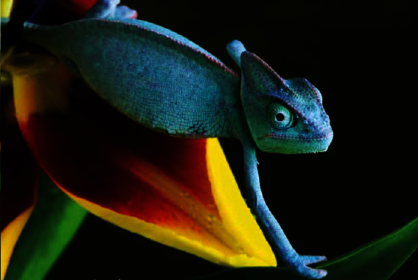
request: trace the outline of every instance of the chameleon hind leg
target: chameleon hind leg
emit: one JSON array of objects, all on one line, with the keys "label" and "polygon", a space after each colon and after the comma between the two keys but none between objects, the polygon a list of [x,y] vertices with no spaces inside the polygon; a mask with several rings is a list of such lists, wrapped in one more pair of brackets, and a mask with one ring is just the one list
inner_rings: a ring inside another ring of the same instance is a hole
[{"label": "chameleon hind leg", "polygon": [[294,250],[279,224],[268,208],[261,192],[257,167],[255,143],[248,141],[243,142],[245,170],[246,177],[245,179],[249,206],[253,213],[256,217],[257,221],[270,244],[276,256],[279,256],[292,271],[299,275],[309,279],[319,279],[326,276],[327,272],[324,270],[311,268],[307,266],[309,265],[327,260],[325,256],[301,256]]},{"label": "chameleon hind leg", "polygon": [[82,18],[137,18],[137,12],[131,9],[126,6],[119,6],[120,0],[98,0],[88,11]]}]

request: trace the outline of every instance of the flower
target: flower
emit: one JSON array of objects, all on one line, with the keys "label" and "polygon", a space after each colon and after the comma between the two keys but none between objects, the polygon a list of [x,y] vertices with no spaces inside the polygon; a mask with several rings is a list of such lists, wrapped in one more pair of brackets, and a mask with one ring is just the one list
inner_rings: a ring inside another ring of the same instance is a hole
[{"label": "flower", "polygon": [[[3,176],[9,178],[3,182],[1,199],[2,215],[2,280],[17,240],[36,203],[39,166],[61,191],[88,211],[114,224],[158,242],[183,250],[222,265],[238,267],[247,266],[277,266],[275,257],[250,211],[243,199],[217,139],[187,139],[170,137],[143,127],[128,118],[105,102],[55,58],[49,55],[24,52],[11,56],[2,68],[11,75],[13,87],[13,98],[4,104],[9,106],[3,115],[9,124],[3,130],[3,141],[8,149],[15,151],[10,157],[3,156]],[[78,218],[76,228],[82,221],[80,209],[74,208]],[[11,176],[11,169],[18,170],[18,174]],[[71,219],[71,214],[65,219]]]}]

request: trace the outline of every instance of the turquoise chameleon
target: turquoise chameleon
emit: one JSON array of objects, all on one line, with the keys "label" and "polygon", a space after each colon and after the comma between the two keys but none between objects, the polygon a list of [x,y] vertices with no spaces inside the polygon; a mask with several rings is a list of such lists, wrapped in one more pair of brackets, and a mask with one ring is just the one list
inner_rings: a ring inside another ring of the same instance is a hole
[{"label": "turquoise chameleon", "polygon": [[41,26],[29,23],[24,24],[22,39],[40,45],[56,56],[89,85],[95,92],[125,115],[144,126],[171,136],[193,138],[227,137],[239,139],[243,146],[247,203],[275,253],[293,272],[310,279],[320,279],[328,273],[324,270],[311,268],[307,265],[327,260],[324,256],[301,256],[292,247],[280,226],[267,206],[261,192],[257,167],[256,147],[265,152],[289,154],[319,152],[326,151],[333,137],[329,118],[323,108],[321,95],[318,89],[305,79],[297,78],[285,80],[255,54],[248,52],[240,42],[235,40],[227,45],[228,52],[241,70],[240,76],[202,48],[178,34],[162,27],[148,22],[128,18],[132,10],[115,6],[117,1],[99,1],[88,17],[93,17],[72,22],[59,26]]}]

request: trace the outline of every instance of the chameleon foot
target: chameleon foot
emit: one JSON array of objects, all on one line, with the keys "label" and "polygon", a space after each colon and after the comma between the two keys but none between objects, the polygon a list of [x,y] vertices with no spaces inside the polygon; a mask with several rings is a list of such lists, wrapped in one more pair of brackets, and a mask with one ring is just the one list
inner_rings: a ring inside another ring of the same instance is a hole
[{"label": "chameleon foot", "polygon": [[87,12],[83,17],[84,18],[103,18],[114,17],[117,6],[120,2],[120,0],[98,0]]},{"label": "chameleon foot", "polygon": [[118,18],[122,19],[123,18],[131,18],[133,19],[137,17],[137,12],[125,6],[119,6],[120,0],[98,0],[88,11],[82,18]]},{"label": "chameleon foot", "polygon": [[118,18],[130,18],[134,19],[137,17],[137,13],[135,10],[131,9],[126,6],[118,6],[115,11],[115,17]]},{"label": "chameleon foot", "polygon": [[294,262],[288,264],[290,268],[299,274],[304,276],[309,279],[318,279],[322,278],[327,275],[327,271],[320,269],[316,269],[308,267],[308,265],[324,261],[326,261],[326,257],[324,256],[298,256]]}]

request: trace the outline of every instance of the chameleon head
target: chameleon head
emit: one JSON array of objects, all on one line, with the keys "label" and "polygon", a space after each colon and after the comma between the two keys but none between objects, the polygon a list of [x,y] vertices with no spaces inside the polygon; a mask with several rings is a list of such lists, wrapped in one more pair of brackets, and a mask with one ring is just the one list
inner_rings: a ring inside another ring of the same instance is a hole
[{"label": "chameleon head", "polygon": [[246,118],[252,135],[259,149],[266,152],[289,154],[319,152],[326,151],[333,138],[333,132],[330,125],[330,120],[322,105],[322,97],[318,89],[305,79],[297,78],[286,80],[282,78],[270,67],[256,55],[247,51],[242,51],[240,57],[241,70],[242,75],[241,84],[241,98]]}]

